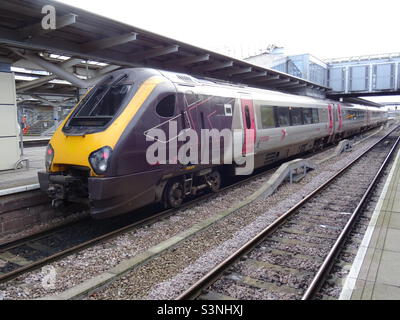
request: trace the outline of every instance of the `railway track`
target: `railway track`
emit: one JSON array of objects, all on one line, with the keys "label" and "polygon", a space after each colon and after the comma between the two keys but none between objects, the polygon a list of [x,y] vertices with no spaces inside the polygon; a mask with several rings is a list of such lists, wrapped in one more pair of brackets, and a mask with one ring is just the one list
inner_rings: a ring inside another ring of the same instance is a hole
[{"label": "railway track", "polygon": [[8,243],[0,245],[0,283],[11,280],[27,272],[32,271],[52,262],[67,256],[78,252],[86,248],[118,236],[131,230],[155,223],[172,215],[179,210],[186,209],[198,204],[202,201],[208,200],[223,192],[235,187],[238,187],[252,180],[270,173],[275,167],[258,171],[254,174],[246,178],[241,178],[237,181],[229,183],[216,193],[207,193],[190,200],[178,209],[161,209],[160,206],[150,206],[137,210],[133,213],[107,220],[107,223],[87,218],[34,235]]},{"label": "railway track", "polygon": [[[109,220],[105,225],[102,221],[95,221],[89,218],[69,224],[12,242],[0,245],[0,283],[8,281],[23,274],[37,269],[45,265],[99,243],[113,238],[137,228],[153,224],[174,214],[178,209],[161,210],[159,206],[138,209],[135,213]],[[218,193],[208,193],[187,202],[180,209],[187,209],[205,200],[209,200],[216,195],[225,191],[231,188],[237,187],[259,177],[264,176],[281,164],[283,161],[267,169],[260,170],[251,176],[230,183],[225,187],[220,189]],[[323,149],[322,152],[327,151],[330,147]]]},{"label": "railway track", "polygon": [[177,300],[194,299],[207,300],[228,299],[312,299],[325,279],[355,221],[366,204],[380,177],[399,145],[399,128],[392,131],[325,183],[284,214],[272,224],[218,265],[179,296]]}]

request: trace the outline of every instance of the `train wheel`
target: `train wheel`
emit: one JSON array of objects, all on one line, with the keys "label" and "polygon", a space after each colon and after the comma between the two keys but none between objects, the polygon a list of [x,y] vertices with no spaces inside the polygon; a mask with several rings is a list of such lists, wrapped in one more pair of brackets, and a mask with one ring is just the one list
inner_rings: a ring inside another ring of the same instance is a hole
[{"label": "train wheel", "polygon": [[176,181],[169,184],[168,185],[166,191],[165,197],[166,203],[169,207],[176,208],[180,207],[184,199],[184,190],[183,186],[181,182]]},{"label": "train wheel", "polygon": [[221,176],[219,172],[220,171],[213,171],[213,172],[206,176],[207,183],[208,183],[212,192],[216,192],[220,189],[221,185]]}]

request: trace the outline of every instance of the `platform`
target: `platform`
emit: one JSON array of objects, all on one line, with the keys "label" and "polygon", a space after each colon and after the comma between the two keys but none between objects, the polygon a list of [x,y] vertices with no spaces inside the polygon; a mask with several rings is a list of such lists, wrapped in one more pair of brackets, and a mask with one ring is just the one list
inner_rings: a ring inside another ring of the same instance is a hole
[{"label": "platform", "polygon": [[355,260],[351,268],[349,275],[345,281],[343,290],[339,299],[346,300],[400,300],[400,152],[399,152],[393,165],[382,192]]},{"label": "platform", "polygon": [[0,194],[6,190],[10,189],[15,188],[23,187],[31,185],[38,184],[37,172],[45,169],[45,153],[46,147],[33,147],[24,150],[24,158],[29,158],[29,171],[24,168],[19,170],[0,171]]}]

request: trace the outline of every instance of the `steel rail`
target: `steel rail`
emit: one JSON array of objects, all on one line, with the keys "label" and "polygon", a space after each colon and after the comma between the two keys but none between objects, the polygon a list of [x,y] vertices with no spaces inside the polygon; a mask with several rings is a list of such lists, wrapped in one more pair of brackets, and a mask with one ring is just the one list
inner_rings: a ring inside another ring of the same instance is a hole
[{"label": "steel rail", "polygon": [[[53,234],[63,230],[64,229],[72,227],[79,224],[90,220],[90,217],[85,216],[80,218],[61,225],[56,226],[52,228],[39,232],[35,234],[28,235],[25,237],[7,242],[1,243],[0,246],[0,253],[14,249],[26,244],[44,239],[52,235]],[[80,212],[75,212],[78,213]]]},{"label": "steel rail", "polygon": [[187,300],[196,298],[203,289],[209,287],[224,271],[241,257],[245,255],[260,243],[268,236],[270,235],[279,227],[301,207],[333,182],[379,144],[383,141],[395,131],[399,129],[399,126],[397,126],[360,155],[344,168],[342,169],[322,185],[313,191],[272,223],[262,231],[237,250],[227,258],[215,267],[204,276],[192,285],[184,292],[175,299],[178,300]]},{"label": "steel rail", "polygon": [[[224,187],[219,190],[215,193],[208,193],[187,202],[182,206],[178,208],[170,208],[157,213],[156,214],[105,234],[81,243],[77,245],[26,265],[7,273],[0,275],[0,283],[3,283],[21,275],[69,255],[76,253],[90,246],[113,238],[121,234],[128,232],[132,229],[155,223],[172,215],[179,210],[186,209],[198,204],[202,201],[209,199],[223,192],[270,173],[276,167],[263,171]],[[10,250],[25,244],[45,238],[54,233],[82,222],[82,220],[79,220],[66,225],[57,227],[54,229],[45,231],[37,235],[28,236],[28,237],[4,244],[0,246],[0,253]]]},{"label": "steel rail", "polygon": [[[0,275],[0,283],[3,283],[19,276],[27,272],[32,271],[50,263],[72,254],[76,253],[90,246],[110,239],[136,228],[157,222],[174,214],[177,210],[186,209],[225,191],[243,184],[259,177],[267,174],[283,163],[287,161],[288,159],[277,162],[273,168],[265,170],[265,169],[258,173],[222,188],[215,193],[210,193],[196,198],[186,203],[182,206],[176,209],[173,208],[162,211],[156,214],[113,231],[84,242],[72,247],[26,265],[7,273]],[[51,234],[83,222],[88,218],[82,218],[82,220],[74,221],[65,225],[63,225],[20,239],[7,243],[0,244],[0,252],[6,252],[21,245],[30,243],[51,236]],[[332,148],[332,146],[328,146],[320,151],[324,152]],[[313,157],[320,152],[311,153]],[[391,134],[395,129],[385,136],[385,137]]]},{"label": "steel rail", "polygon": [[341,251],[342,247],[356,220],[362,211],[361,209],[366,202],[369,196],[378,182],[380,177],[383,173],[386,167],[393,156],[394,153],[400,142],[400,137],[399,137],[390,151],[373,180],[364,194],[358,205],[352,214],[350,218],[322,264],[302,298],[302,300],[310,300],[317,292],[320,288],[323,283],[335,260]]},{"label": "steel rail", "polygon": [[[6,251],[10,250],[19,246],[48,237],[53,233],[57,232],[61,230],[78,224],[86,221],[91,219],[85,216],[78,220],[75,220],[69,223],[62,225],[57,226],[53,228],[45,230],[35,234],[29,235],[25,237],[8,242],[0,243],[0,253]],[[241,185],[259,177],[263,176],[269,173],[283,163],[291,159],[286,159],[277,162],[272,168],[268,169],[261,169],[259,173],[253,174],[247,178],[241,180],[233,183],[222,188],[215,193],[210,193],[194,199],[190,201],[183,204],[184,205],[177,209],[184,209],[190,206],[214,196],[222,192]],[[334,147],[329,146],[320,151],[320,152],[324,152]],[[319,153],[319,152],[315,152],[310,155],[313,156]],[[1,283],[1,276],[0,281]]]}]

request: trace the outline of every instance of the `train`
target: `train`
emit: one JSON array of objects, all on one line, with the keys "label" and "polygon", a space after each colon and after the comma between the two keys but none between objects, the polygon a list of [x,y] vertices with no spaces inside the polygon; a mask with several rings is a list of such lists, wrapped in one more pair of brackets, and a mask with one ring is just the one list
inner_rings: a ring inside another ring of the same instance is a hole
[{"label": "train", "polygon": [[[170,72],[148,68],[128,68],[112,72],[90,89],[57,129],[46,150],[46,170],[38,173],[41,190],[47,193],[56,207],[76,202],[88,207],[92,217],[99,219],[107,218],[126,213],[153,203],[160,203],[167,207],[179,207],[189,197],[197,194],[202,190],[218,191],[227,176],[240,174],[251,158],[252,167],[250,171],[308,151],[317,150],[353,135],[384,124],[388,119],[387,112],[375,107],[343,103],[332,100],[290,94],[197,77],[187,74]],[[203,138],[204,133],[231,133],[230,137],[194,139],[190,145],[188,136],[198,135]],[[197,161],[191,154],[197,153],[207,161]],[[149,162],[149,152],[154,159]],[[230,161],[228,156],[234,154]]]}]

